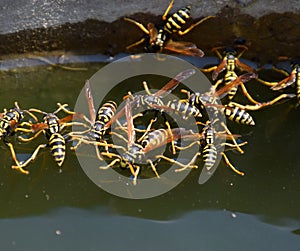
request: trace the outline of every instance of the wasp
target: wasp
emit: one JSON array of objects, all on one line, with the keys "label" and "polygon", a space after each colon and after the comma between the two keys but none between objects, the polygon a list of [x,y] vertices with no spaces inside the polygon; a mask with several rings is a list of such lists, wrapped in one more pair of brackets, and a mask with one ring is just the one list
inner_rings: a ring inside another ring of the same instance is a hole
[{"label": "wasp", "polygon": [[[178,74],[159,90],[153,94],[150,92],[146,82],[143,82],[144,88],[147,94],[145,95],[133,95],[130,93],[124,98],[129,100],[130,106],[136,109],[140,107],[146,110],[144,113],[140,113],[133,117],[135,118],[144,114],[150,110],[156,113],[155,117],[149,122],[148,128],[151,128],[152,124],[156,121],[158,112],[162,115],[166,125],[169,131],[172,129],[166,117],[165,116],[165,112],[171,112],[182,115],[184,119],[188,119],[191,114],[195,117],[200,117],[202,116],[200,112],[196,107],[190,106],[188,102],[177,100],[169,101],[166,105],[162,99],[162,98],[166,97],[169,93],[177,87],[179,83],[183,81],[191,76],[196,73],[194,69],[188,69]],[[125,113],[125,106],[105,125],[108,127]],[[175,153],[174,145],[173,148],[173,152]]]},{"label": "wasp", "polygon": [[[203,131],[204,141],[202,153],[203,157],[204,167],[209,171],[214,165],[217,158],[218,151],[217,148],[221,146],[221,145],[215,145],[215,140],[217,133],[212,122],[208,121],[206,126]],[[236,173],[242,176],[244,175],[244,173],[238,170],[232,165],[228,159],[228,158],[224,152],[220,153],[223,157],[227,166],[228,166]],[[238,148],[241,146],[246,144],[248,142],[244,142],[240,144],[235,144],[223,143],[222,145],[229,146],[231,147]],[[234,137],[231,134],[230,137]]]},{"label": "wasp", "polygon": [[[106,123],[107,124],[115,114],[117,109],[117,105],[114,101],[110,100],[106,102],[101,106],[99,108],[96,113],[92,94],[90,85],[88,79],[85,83],[85,96],[87,101],[90,117],[88,120],[84,115],[85,122],[86,120],[90,125],[88,129],[84,131],[78,132],[74,132],[68,134],[74,141],[74,139],[78,141],[77,144],[72,147],[74,151],[81,143],[92,144],[93,141],[99,142],[103,142],[103,146],[108,147],[108,143],[104,140],[104,136],[107,131]],[[99,150],[97,146],[95,146],[97,157],[102,160]],[[87,136],[81,136],[85,134]],[[100,146],[100,144],[97,145]]]},{"label": "wasp", "polygon": [[[39,113],[44,115],[43,122],[39,123],[31,123],[25,122],[22,124],[30,127],[30,129],[26,129],[23,131],[30,131],[34,133],[33,137],[28,138],[24,138],[19,135],[18,139],[23,142],[28,142],[38,137],[43,132],[49,142],[45,144],[40,144],[35,150],[31,156],[22,164],[15,158],[16,165],[11,168],[19,170],[22,173],[27,174],[30,172],[24,169],[29,163],[35,159],[39,151],[44,148],[49,147],[51,151],[53,157],[59,167],[61,167],[63,163],[65,158],[66,144],[66,139],[68,135],[62,135],[62,130],[66,127],[74,125],[84,125],[83,123],[71,121],[76,117],[82,118],[82,115],[69,111],[66,107],[69,105],[65,104],[63,105],[57,102],[58,109],[52,113],[48,113],[34,108],[29,109],[30,112],[34,112]],[[56,114],[60,111],[63,111],[69,115],[61,119],[59,119]]]},{"label": "wasp", "polygon": [[[182,128],[174,128],[170,130],[166,129],[161,129],[150,132],[144,137],[141,143],[136,143],[136,135],[133,120],[131,105],[130,101],[126,100],[125,110],[127,130],[127,139],[120,135],[115,132],[110,132],[113,134],[121,138],[128,143],[126,148],[119,146],[112,146],[114,147],[123,149],[123,153],[119,155],[114,153],[106,152],[101,153],[102,155],[110,158],[114,157],[115,159],[105,166],[100,166],[99,169],[107,169],[113,166],[119,161],[121,168],[129,168],[131,173],[133,176],[133,184],[136,184],[137,178],[140,172],[141,168],[140,163],[146,163],[150,165],[155,174],[159,179],[159,175],[156,169],[157,161],[155,162],[146,156],[151,151],[169,143],[175,139],[179,139],[184,133],[189,133],[186,129]],[[182,166],[182,164],[176,161],[174,161],[175,164]],[[155,157],[155,160],[159,160],[159,157]]]},{"label": "wasp", "polygon": [[[223,83],[226,85],[231,82],[238,78],[236,71],[237,68],[247,72],[254,73],[255,71],[253,68],[241,62],[239,59],[249,48],[244,45],[236,45],[235,48],[229,47],[223,48],[225,47],[216,47],[212,49],[217,55],[220,58],[221,62],[218,66],[214,66],[210,68],[206,69],[202,69],[203,72],[209,72],[213,71],[212,76],[212,80],[215,81],[220,73],[225,70],[226,70],[224,77],[215,82],[214,88],[215,86],[216,90],[218,86]],[[253,99],[247,90],[243,83],[241,86],[243,93],[250,102],[254,104],[258,104],[259,102]],[[228,100],[232,100],[236,93],[239,86],[236,86],[229,91],[228,96]],[[220,49],[224,49],[223,57],[219,51]],[[240,53],[237,52],[237,47],[242,49]]]},{"label": "wasp", "polygon": [[17,102],[16,102],[14,103],[15,107],[8,110],[4,108],[4,112],[0,114],[0,135],[3,141],[10,149],[12,156],[13,160],[16,160],[16,156],[15,151],[13,145],[9,142],[7,141],[7,137],[14,135],[17,131],[20,131],[27,132],[26,128],[19,127],[21,124],[21,122],[24,118],[24,113],[26,113],[32,117],[35,121],[38,121],[37,117],[33,114],[27,110],[21,110]]},{"label": "wasp", "polygon": [[286,78],[278,82],[271,82],[265,81],[261,79],[258,79],[258,81],[267,85],[271,86],[271,89],[274,90],[280,90],[285,88],[293,84],[295,84],[296,90],[296,94],[298,101],[299,105],[300,103],[300,59],[295,59],[291,61],[291,65],[292,69],[290,73],[289,73],[282,69],[280,69],[273,67],[273,69],[287,76],[286,77]]},{"label": "wasp", "polygon": [[[130,92],[124,99],[130,99],[130,106],[136,108],[143,107],[141,108],[152,110],[163,110],[163,109],[175,112],[182,109],[177,109],[180,103],[175,105],[175,101],[168,104],[173,106],[173,109],[164,104],[162,98],[166,97],[170,93],[178,86],[180,82],[182,82],[197,72],[193,69],[188,69],[178,74],[159,90],[152,94],[150,92],[146,82],[143,82],[144,88],[147,94],[145,95],[132,95]],[[114,122],[125,114],[125,106],[119,112],[115,114],[105,126],[106,129],[110,127]],[[200,112],[195,112],[195,116],[200,116]]]},{"label": "wasp", "polygon": [[[206,109],[210,110],[210,114],[218,113],[220,109],[225,115],[229,119],[235,122],[248,125],[256,125],[251,115],[247,112],[245,108],[242,109],[241,107],[237,106],[239,104],[231,102],[226,105],[220,105],[216,102],[216,98],[218,97],[222,98],[229,93],[231,89],[236,87],[249,80],[257,77],[256,73],[245,73],[229,83],[220,89],[216,91],[214,87],[211,88],[211,90],[205,93],[198,93],[200,92],[191,93],[185,90],[181,90],[181,92],[186,93],[188,97],[187,98],[188,102],[193,106],[198,106],[201,112]],[[260,106],[264,106],[267,104],[260,104]],[[259,108],[259,105],[255,106]]]},{"label": "wasp", "polygon": [[128,18],[123,19],[134,24],[144,32],[147,36],[136,42],[126,47],[128,49],[134,46],[147,42],[147,46],[144,48],[148,52],[160,52],[164,49],[178,53],[187,55],[192,56],[196,56],[203,57],[205,53],[201,50],[194,44],[190,42],[176,41],[171,40],[171,33],[176,33],[180,35],[185,35],[194,28],[208,19],[216,17],[214,16],[208,16],[193,24],[183,31],[182,32],[182,28],[190,17],[190,13],[191,7],[187,6],[179,10],[172,15],[168,16],[168,14],[172,7],[175,0],[172,0],[166,10],[162,17],[162,21],[164,22],[162,26],[156,26],[152,23],[148,23],[147,28],[144,25],[132,19]]},{"label": "wasp", "polygon": [[[227,146],[239,150],[241,146],[244,146],[248,142],[244,142],[237,144],[234,137],[238,137],[241,135],[234,135],[229,132],[225,126],[221,122],[221,126],[225,128],[225,132],[217,132],[215,128],[215,123],[217,123],[218,119],[216,119],[212,122],[208,120],[205,125],[201,133],[192,133],[183,135],[182,138],[192,140],[194,141],[186,147],[176,147],[181,150],[185,150],[196,144],[200,145],[201,151],[196,153],[193,157],[191,162],[186,165],[182,165],[182,168],[174,170],[177,172],[180,172],[188,168],[191,168],[191,163],[195,162],[197,157],[202,155],[204,164],[204,168],[208,171],[213,167],[217,158],[218,152],[222,146]],[[226,165],[230,167],[234,172],[242,176],[244,175],[244,173],[236,169],[230,162],[228,158],[223,151],[221,154],[225,161]],[[228,138],[232,140],[234,139],[233,144],[225,142],[223,143],[218,143],[216,140],[217,137],[223,137]],[[157,156],[173,163],[173,160],[162,155],[161,156]]]}]

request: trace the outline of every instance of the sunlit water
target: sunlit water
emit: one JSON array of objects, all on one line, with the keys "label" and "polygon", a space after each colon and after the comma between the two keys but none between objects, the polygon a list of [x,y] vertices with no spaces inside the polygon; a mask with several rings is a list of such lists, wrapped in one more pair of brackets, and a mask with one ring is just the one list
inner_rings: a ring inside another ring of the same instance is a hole
[{"label": "sunlit water", "polygon": [[[28,166],[30,174],[25,176],[10,169],[12,163],[9,151],[1,141],[0,206],[1,250],[154,250],[300,250],[299,230],[300,226],[300,203],[299,199],[300,187],[299,180],[300,176],[299,143],[299,109],[295,108],[296,99],[252,113],[257,125],[252,128],[229,124],[233,132],[241,134],[249,142],[245,149],[245,154],[241,155],[229,151],[228,156],[237,168],[244,171],[246,175],[242,177],[236,175],[222,162],[210,180],[203,185],[198,185],[199,170],[193,170],[181,184],[166,194],[148,200],[133,200],[118,198],[103,191],[88,179],[82,170],[73,152],[69,150],[61,173],[47,149],[43,150],[35,161]],[[89,70],[71,71],[49,66],[23,67],[15,69],[4,68],[0,76],[2,89],[0,95],[2,109],[12,107],[14,101],[18,101],[20,107],[25,109],[33,107],[49,112],[56,110],[56,102],[67,103],[73,107],[86,79],[90,78],[103,64],[91,63],[70,65],[74,67],[84,67]],[[16,144],[17,152],[28,155],[39,142],[43,142],[43,135],[40,139],[30,144]],[[257,84],[250,91],[262,90],[254,97],[263,100],[270,95],[268,89]]]}]

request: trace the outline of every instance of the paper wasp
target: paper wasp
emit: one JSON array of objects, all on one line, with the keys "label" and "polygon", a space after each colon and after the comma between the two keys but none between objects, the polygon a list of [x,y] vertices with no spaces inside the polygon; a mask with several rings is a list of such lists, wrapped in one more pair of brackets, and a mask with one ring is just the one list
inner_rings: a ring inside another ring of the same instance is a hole
[{"label": "paper wasp", "polygon": [[256,79],[260,82],[270,86],[272,90],[280,90],[285,88],[293,84],[295,84],[296,89],[296,93],[299,105],[300,103],[300,59],[293,59],[295,60],[291,60],[292,71],[289,73],[282,69],[280,69],[273,67],[273,69],[285,75],[287,77],[282,80],[278,82],[271,82],[265,81],[261,79]]},{"label": "paper wasp", "polygon": [[[193,157],[191,162],[186,165],[182,165],[182,168],[174,171],[179,172],[192,167],[191,164],[195,162],[198,156],[203,155],[204,168],[208,171],[213,167],[217,158],[218,152],[220,147],[227,146],[238,150],[242,153],[239,149],[248,142],[243,142],[239,144],[236,143],[235,137],[240,135],[234,135],[230,133],[225,125],[221,123],[221,126],[226,130],[221,132],[217,132],[215,128],[215,124],[217,123],[218,119],[216,119],[212,122],[208,120],[200,134],[196,133],[192,133],[188,134],[182,136],[183,139],[188,139],[194,141],[186,147],[177,147],[177,149],[184,150],[188,149],[192,146],[196,144],[201,145],[201,152],[197,152]],[[226,154],[223,151],[221,154],[225,161],[226,165],[232,169],[236,173],[242,176],[244,175],[244,173],[236,169],[230,162]],[[223,143],[217,143],[216,138],[220,138],[231,139],[234,144],[225,142]],[[156,157],[159,157],[173,163],[173,160],[162,155]]]},{"label": "paper wasp", "polygon": [[[222,83],[226,85],[231,82],[238,78],[236,71],[237,68],[247,72],[254,73],[255,71],[253,68],[241,62],[239,59],[249,48],[244,45],[235,45],[235,47],[216,47],[212,49],[217,55],[220,58],[221,62],[218,66],[214,66],[210,68],[204,69],[200,69],[204,72],[209,72],[213,71],[212,76],[212,80],[215,81],[220,73],[225,70],[226,70],[224,77],[216,81],[215,85],[214,85],[216,89]],[[253,99],[247,90],[243,83],[240,85],[245,96],[252,104],[258,104],[259,102]],[[238,88],[238,85],[229,91],[228,96],[228,100],[232,100],[236,93]],[[220,49],[224,49],[223,57],[219,51]],[[238,47],[242,49],[240,53],[237,52]]]},{"label": "paper wasp", "polygon": [[165,23],[161,26],[156,26],[152,23],[148,23],[147,28],[144,25],[132,19],[128,18],[123,19],[134,24],[142,30],[147,36],[136,42],[126,47],[128,49],[134,46],[147,42],[147,45],[144,49],[148,52],[160,52],[164,49],[178,53],[187,55],[192,56],[197,56],[201,57],[204,56],[204,52],[201,50],[194,44],[190,42],[176,41],[171,40],[171,33],[176,33],[180,35],[184,35],[203,22],[208,19],[216,17],[214,16],[209,16],[202,19],[196,23],[187,28],[186,30],[182,31],[183,26],[190,17],[190,13],[191,7],[189,6],[184,7],[168,17],[168,14],[173,5],[174,0],[172,0],[166,10],[162,17],[162,21]]},{"label": "paper wasp", "polygon": [[[254,73],[245,73],[229,83],[220,89],[216,91],[213,86],[209,92],[203,93],[195,92],[197,93],[191,93],[185,90],[180,90],[187,94],[187,98],[191,105],[199,108],[201,112],[206,109],[210,109],[212,114],[220,110],[224,113],[226,117],[235,122],[248,125],[254,125],[255,123],[253,119],[250,114],[245,111],[245,109],[242,109],[231,102],[226,105],[220,105],[216,103],[216,98],[218,97],[222,98],[229,93],[231,89],[236,87],[249,80],[258,76]],[[263,104],[260,105],[263,106]]]},{"label": "paper wasp", "polygon": [[[77,144],[71,148],[75,150],[82,143],[89,144],[93,144],[93,141],[99,142],[103,142],[103,146],[107,147],[108,145],[104,139],[104,135],[106,134],[108,128],[106,125],[116,113],[117,105],[114,101],[111,100],[106,102],[101,106],[99,108],[96,115],[96,110],[95,110],[93,98],[90,85],[88,79],[85,83],[85,95],[88,105],[90,120],[84,116],[84,118],[90,125],[89,129],[79,132],[72,132],[68,134],[73,140],[77,140]],[[99,150],[97,146],[95,146],[97,157],[102,160]]]},{"label": "paper wasp", "polygon": [[[32,137],[26,138],[19,136],[18,139],[23,142],[28,142],[32,140],[37,138],[41,133],[44,133],[49,143],[44,144],[40,144],[35,150],[31,156],[25,162],[21,163],[15,158],[16,165],[11,168],[16,169],[25,174],[29,174],[29,171],[24,169],[29,163],[35,159],[39,151],[44,148],[49,147],[51,151],[53,157],[59,167],[61,167],[63,163],[65,158],[66,144],[66,139],[68,135],[62,135],[62,130],[66,127],[74,125],[84,125],[83,123],[77,122],[72,121],[75,117],[82,118],[82,114],[77,114],[74,112],[69,111],[66,107],[69,106],[66,104],[62,105],[59,103],[57,103],[58,109],[52,113],[48,113],[34,108],[29,109],[30,112],[34,112],[39,113],[44,115],[43,122],[39,123],[33,123],[25,122],[21,124],[29,127],[30,129],[23,128],[23,132],[31,132],[35,134]],[[69,115],[61,119],[59,119],[56,114],[60,111],[63,111]]]},{"label": "paper wasp", "polygon": [[[190,132],[183,128],[174,128],[170,130],[166,129],[161,129],[150,132],[143,137],[141,144],[136,142],[136,134],[133,122],[132,110],[130,101],[127,99],[126,101],[125,110],[127,130],[127,139],[121,135],[115,132],[110,132],[127,142],[127,147],[117,146],[111,146],[114,148],[120,148],[123,150],[123,154],[118,154],[109,152],[105,152],[101,153],[102,155],[110,158],[114,157],[115,159],[105,166],[100,166],[99,169],[107,169],[113,166],[119,161],[121,167],[125,168],[129,168],[131,173],[133,176],[133,183],[136,184],[137,178],[140,172],[141,167],[140,164],[144,164],[148,163],[151,167],[156,176],[159,177],[156,168],[159,158],[155,158],[156,162],[155,164],[151,159],[147,157],[147,153],[156,149],[171,142],[171,141],[179,139],[182,135]],[[175,164],[182,166],[182,164],[178,162],[174,161]]]},{"label": "paper wasp", "polygon": [[[175,89],[179,84],[181,82],[185,80],[196,73],[194,69],[188,69],[178,74],[159,90],[155,93],[151,94],[147,86],[146,82],[143,82],[145,90],[148,95],[134,95],[130,94],[126,96],[130,101],[130,106],[135,108],[139,107],[143,107],[144,109],[155,110],[160,110],[160,111],[164,110],[176,112],[181,112],[175,109],[178,108],[174,105],[173,109],[164,104],[163,100],[161,99],[165,97]],[[105,128],[109,128],[115,121],[124,115],[125,111],[125,107],[124,107],[117,113],[116,113],[106,125]],[[195,111],[195,116],[200,116],[200,113]]]},{"label": "paper wasp", "polygon": [[[203,156],[204,167],[209,171],[214,165],[217,157],[218,151],[218,147],[222,146],[220,145],[214,145],[216,144],[215,140],[217,132],[216,131],[214,127],[215,122],[211,122],[209,120],[203,130],[204,141],[203,148],[202,152]],[[228,158],[224,152],[221,153],[221,154],[225,161],[226,165],[230,167],[234,172],[242,176],[244,175],[244,173],[238,170],[232,165],[228,159]],[[248,142],[244,142],[240,144],[236,144],[235,139],[234,142],[235,144],[226,143],[226,142],[221,145],[223,145],[232,147],[237,149],[241,146],[245,145]],[[233,135],[230,135],[231,139],[233,139]],[[225,126],[224,129],[226,130]]]},{"label": "paper wasp", "polygon": [[[168,129],[171,130],[171,127],[165,115],[165,112],[168,112],[182,115],[183,118],[186,119],[190,118],[191,116],[198,117],[202,116],[199,110],[194,106],[190,106],[189,103],[178,99],[178,100],[169,101],[166,105],[162,99],[165,97],[173,90],[183,81],[191,76],[196,73],[194,69],[188,69],[178,74],[159,90],[153,94],[149,91],[146,81],[143,82],[146,95],[133,95],[130,93],[125,98],[130,101],[130,106],[136,109],[142,107],[146,112],[137,114],[134,118],[142,115],[149,111],[154,111],[155,115],[148,126],[150,129],[152,125],[156,120],[159,112],[162,116]],[[106,128],[107,128],[125,113],[125,106],[106,124]],[[173,148],[173,152],[175,152],[174,147]]]},{"label": "paper wasp", "polygon": [[35,121],[39,121],[38,120],[35,115],[34,115],[29,111],[20,109],[17,102],[14,103],[15,107],[8,110],[4,108],[4,112],[0,114],[0,136],[5,144],[9,147],[12,155],[13,160],[16,160],[16,156],[13,145],[9,142],[7,141],[7,137],[14,135],[17,131],[27,131],[26,129],[19,127],[21,122],[24,118],[24,113],[26,113],[32,117]]}]

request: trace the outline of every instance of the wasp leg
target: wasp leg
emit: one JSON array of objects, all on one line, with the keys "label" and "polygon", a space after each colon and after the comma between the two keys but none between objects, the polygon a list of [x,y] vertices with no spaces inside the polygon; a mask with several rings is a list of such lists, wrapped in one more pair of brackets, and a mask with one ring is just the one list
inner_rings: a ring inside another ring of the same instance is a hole
[{"label": "wasp leg", "polygon": [[223,79],[219,79],[218,82],[217,80],[213,87],[215,90],[223,81]]},{"label": "wasp leg", "polygon": [[[80,145],[82,143],[89,145],[99,146],[104,147],[109,147],[117,149],[121,149],[125,151],[126,151],[126,148],[122,147],[124,146],[119,146],[111,144],[108,144],[106,141],[102,142],[94,141],[82,138],[77,138],[79,139],[75,139],[81,141]],[[77,147],[74,149],[74,147],[72,147],[71,150],[75,150]],[[115,134],[117,135],[116,132]],[[119,136],[121,136],[120,134]]]},{"label": "wasp leg", "polygon": [[225,153],[221,153],[225,161],[226,165],[230,167],[234,172],[242,176],[244,176],[244,173],[236,169],[230,162]]},{"label": "wasp leg", "polygon": [[34,134],[35,135],[30,138],[24,138],[20,136],[19,135],[18,140],[22,141],[23,142],[28,142],[38,137],[43,131],[43,130],[39,131],[38,132]]},{"label": "wasp leg", "polygon": [[26,133],[31,132],[33,132],[31,131],[33,130],[20,127],[16,127],[18,128],[14,129],[15,132],[19,131],[24,132],[28,132]]},{"label": "wasp leg", "polygon": [[220,52],[219,50],[222,49],[224,49],[224,46],[220,46],[222,47],[216,47],[212,48],[211,52],[212,51],[215,52],[220,59],[224,58],[223,57]]},{"label": "wasp leg", "polygon": [[153,123],[156,122],[157,118],[153,118],[155,119],[151,119],[150,123],[148,125],[146,130],[144,130],[145,132],[137,141],[137,142],[141,142],[143,139],[151,129]]},{"label": "wasp leg", "polygon": [[235,57],[240,58],[248,49],[248,47],[244,45],[237,45],[234,47],[241,48],[242,48],[242,51]]},{"label": "wasp leg", "polygon": [[149,158],[147,161],[150,165],[153,171],[157,177],[158,178],[160,178],[159,174],[158,174],[155,166],[151,160]]},{"label": "wasp leg", "polygon": [[[15,152],[12,144],[8,142],[6,144],[10,149],[12,157],[12,158],[17,165],[20,166],[19,161],[17,160]],[[29,171],[22,169],[24,168],[19,168],[19,171],[24,174],[29,174]]]},{"label": "wasp leg", "polygon": [[263,80],[259,78],[256,78],[257,81],[267,86],[271,86],[271,87],[276,85],[277,84],[279,83],[277,82],[271,82]]},{"label": "wasp leg", "polygon": [[30,158],[28,158],[23,164],[19,164],[21,163],[16,159],[15,158],[16,165],[14,165],[13,164],[12,169],[20,170],[19,171],[26,174],[27,172],[28,174],[28,171],[23,169],[23,167],[27,166],[30,162],[35,160],[37,155],[40,150],[41,149],[45,148],[49,145],[45,144],[42,144],[38,146],[33,153]]},{"label": "wasp leg", "polygon": [[71,147],[70,148],[71,150],[75,150],[80,146],[82,142],[81,139],[86,138],[88,137],[82,136],[82,135],[89,132],[90,131],[89,129],[84,131],[78,132],[71,132],[64,136],[69,140],[67,141],[72,141],[77,140],[77,143]]},{"label": "wasp leg", "polygon": [[171,127],[168,121],[165,121],[165,123],[169,132],[169,134],[171,137],[171,141],[172,153],[175,154],[176,154],[176,152],[174,140],[173,134],[172,132]]},{"label": "wasp leg", "polygon": [[137,181],[137,178],[140,171],[140,166],[136,165],[136,169],[134,172],[134,169],[132,165],[128,163],[130,170],[134,177],[133,180],[133,185],[136,185]]},{"label": "wasp leg", "polygon": [[128,140],[122,135],[118,133],[112,131],[112,132],[109,133],[112,135],[114,135],[121,139],[125,142],[128,142]]},{"label": "wasp leg", "polygon": [[130,45],[126,46],[126,50],[130,50],[129,49],[143,43],[143,42],[147,39],[143,38],[138,41]]},{"label": "wasp leg", "polygon": [[146,81],[143,81],[143,86],[145,90],[148,95],[152,95],[152,94],[149,89]]},{"label": "wasp leg", "polygon": [[242,105],[238,103],[234,102],[229,102],[232,104],[240,108],[240,109],[249,110],[258,110],[264,107],[273,105],[274,104],[282,99],[287,98],[293,98],[297,95],[293,94],[282,94],[270,101],[259,103],[255,105]]},{"label": "wasp leg", "polygon": [[71,111],[65,108],[69,106],[68,104],[64,104],[62,105],[61,103],[57,103],[58,109],[53,113],[55,114],[62,110],[63,111],[68,114],[72,114],[71,115],[77,114],[76,113]]},{"label": "wasp leg", "polygon": [[[99,166],[99,169],[105,170],[108,169],[114,165],[116,164],[114,163],[120,162],[120,159],[115,159],[108,164],[109,165],[103,166]],[[103,155],[105,155],[104,153]]]},{"label": "wasp leg", "polygon": [[[227,143],[223,143],[219,145],[231,147],[233,148],[236,148],[236,145],[234,144],[229,143],[225,142]],[[240,147],[245,145],[249,142],[246,141],[245,142],[239,143],[238,146]]]},{"label": "wasp leg", "polygon": [[180,150],[184,150],[188,149],[194,145],[196,144],[200,145],[200,142],[198,141],[196,141],[191,143],[187,146],[183,147],[175,146],[176,149]]},{"label": "wasp leg", "polygon": [[187,95],[187,100],[189,100],[191,95],[190,92],[184,89],[179,90],[182,92],[180,93],[183,93]]},{"label": "wasp leg", "polygon": [[193,24],[185,30],[183,31],[178,31],[179,36],[180,35],[184,35],[191,31],[191,30],[200,24],[209,19],[214,18],[217,16],[208,16],[198,21],[197,23]]},{"label": "wasp leg", "polygon": [[247,99],[251,102],[255,104],[258,104],[261,103],[253,99],[249,93],[248,92],[244,84],[242,82],[240,85],[242,89],[243,93]]},{"label": "wasp leg", "polygon": [[132,19],[128,18],[125,17],[124,20],[130,22],[134,24],[141,29],[144,33],[149,34],[149,32],[147,28],[142,24]]},{"label": "wasp leg", "polygon": [[[95,147],[96,155],[98,159],[102,161],[103,159],[100,152],[98,147],[96,145]],[[108,149],[105,150],[108,152]]]},{"label": "wasp leg", "polygon": [[[18,125],[20,126],[23,127],[21,126],[26,126],[31,127],[33,124],[29,122],[22,122]],[[32,131],[31,130],[31,132],[32,132]]]},{"label": "wasp leg", "polygon": [[209,72],[214,71],[217,67],[218,66],[214,66],[209,68],[205,68],[199,69],[203,72]]},{"label": "wasp leg", "polygon": [[236,141],[234,137],[231,132],[230,132],[228,128],[224,123],[225,122],[221,122],[221,126],[225,129],[226,132],[229,136],[233,142],[236,147],[236,148],[242,155],[244,152],[240,147],[238,143]]},{"label": "wasp leg", "polygon": [[282,69],[278,68],[274,66],[272,66],[272,68],[273,70],[278,72],[286,76],[287,78],[290,74],[289,73]]},{"label": "wasp leg", "polygon": [[35,121],[36,122],[38,122],[38,119],[34,114],[27,110],[24,110],[27,114],[31,116]]},{"label": "wasp leg", "polygon": [[183,171],[184,170],[188,168],[198,168],[198,166],[196,165],[192,165],[195,161],[198,155],[199,157],[200,153],[196,153],[196,154],[190,162],[186,164],[183,164],[177,161],[170,158],[166,157],[163,155],[157,155],[156,158],[161,158],[173,164],[177,165],[181,167],[180,169],[176,169],[175,172]]},{"label": "wasp leg", "polygon": [[168,14],[172,7],[173,6],[174,0],[171,0],[171,1],[166,10],[162,16],[162,19],[163,21],[166,20]]}]

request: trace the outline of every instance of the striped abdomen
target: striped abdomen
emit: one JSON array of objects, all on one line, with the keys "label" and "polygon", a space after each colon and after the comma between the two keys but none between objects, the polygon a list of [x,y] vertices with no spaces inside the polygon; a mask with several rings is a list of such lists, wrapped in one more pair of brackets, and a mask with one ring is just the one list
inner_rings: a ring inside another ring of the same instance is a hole
[{"label": "striped abdomen", "polygon": [[164,145],[166,144],[169,137],[170,136],[169,133],[168,129],[157,129],[159,130],[155,130],[147,134],[142,141],[141,145],[142,145],[143,148],[148,148],[150,149],[155,148],[159,146]]},{"label": "striped abdomen", "polygon": [[235,106],[230,103],[222,109],[226,117],[232,121],[233,121],[240,124],[251,125],[255,125],[255,123],[251,115],[244,110],[239,108],[240,107]]},{"label": "striped abdomen", "polygon": [[96,139],[98,140],[99,139],[104,135],[105,131],[105,126],[112,118],[115,114],[117,109],[117,104],[113,101],[109,101],[105,103],[99,108],[99,109],[97,113],[97,117],[95,122],[91,129],[90,135]]},{"label": "striped abdomen", "polygon": [[167,103],[167,106],[174,110],[176,112],[181,115],[183,115],[183,118],[186,119],[190,117],[201,117],[202,115],[200,111],[196,106],[191,104],[188,100],[172,100]]},{"label": "striped abdomen", "polygon": [[0,120],[0,134],[1,138],[3,135],[4,137],[13,133],[15,124],[12,128],[12,123],[14,119],[16,125],[23,117],[23,116],[19,111],[15,109],[11,109],[11,110],[4,114],[3,116]]},{"label": "striped abdomen", "polygon": [[99,108],[99,109],[97,113],[97,121],[100,121],[106,123],[104,124],[108,123],[115,114],[117,109],[117,104],[113,101],[109,101],[105,103]]},{"label": "striped abdomen", "polygon": [[189,6],[187,6],[179,10],[168,18],[165,23],[164,28],[168,33],[175,33],[179,31],[189,18],[190,17],[190,13],[191,7]]},{"label": "striped abdomen", "polygon": [[206,144],[204,148],[202,154],[203,154],[203,158],[204,166],[207,170],[210,170],[213,166],[215,163],[217,156],[217,150],[214,144]]},{"label": "striped abdomen", "polygon": [[66,150],[65,144],[65,140],[62,135],[58,133],[55,133],[51,135],[49,141],[49,145],[53,156],[58,165],[59,166],[61,166],[63,164],[65,157],[65,148]]},{"label": "striped abdomen", "polygon": [[[226,85],[237,79],[238,77],[234,71],[227,71],[227,72],[224,77],[224,81],[225,85]],[[235,95],[237,91],[238,87],[239,86],[234,86],[236,87],[231,88],[229,92],[228,91],[227,96],[229,100],[233,99],[233,98]]]}]

